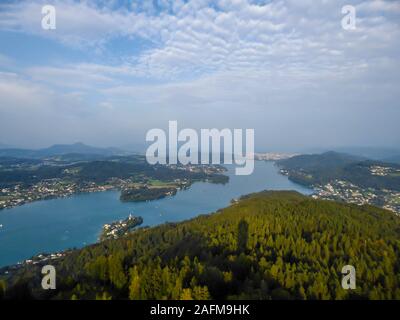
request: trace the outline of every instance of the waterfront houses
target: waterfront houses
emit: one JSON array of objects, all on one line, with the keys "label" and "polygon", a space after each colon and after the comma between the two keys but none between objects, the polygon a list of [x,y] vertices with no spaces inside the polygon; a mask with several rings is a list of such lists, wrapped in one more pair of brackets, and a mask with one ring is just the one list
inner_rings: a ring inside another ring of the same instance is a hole
[{"label": "waterfront houses", "polygon": [[366,204],[378,206],[391,211],[397,214],[400,214],[400,192],[384,189],[379,190],[372,188],[362,188],[354,184],[344,180],[335,180],[326,184],[314,186],[316,191],[311,197],[316,198],[339,201],[361,205],[365,205]]}]

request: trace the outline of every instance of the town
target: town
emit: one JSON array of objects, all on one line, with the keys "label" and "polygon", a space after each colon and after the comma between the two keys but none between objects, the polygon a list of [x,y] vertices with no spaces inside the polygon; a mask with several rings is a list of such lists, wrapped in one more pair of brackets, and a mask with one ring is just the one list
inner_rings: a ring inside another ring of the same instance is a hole
[{"label": "town", "polygon": [[285,159],[288,159],[296,156],[300,154],[294,153],[289,153],[273,152],[269,152],[267,153],[254,153],[254,159],[260,161],[277,161]]},{"label": "town", "polygon": [[316,193],[311,196],[314,198],[339,201],[361,205],[368,204],[378,206],[391,211],[400,216],[400,192],[385,189],[381,190],[374,189],[372,188],[364,189],[347,181],[341,180],[335,180],[324,185],[315,186]]},{"label": "town", "polygon": [[144,222],[143,221],[142,217],[135,217],[130,214],[128,218],[114,222],[110,224],[105,224],[103,227],[99,240],[103,241],[111,239],[116,239],[132,231],[136,226],[140,225]]},{"label": "town", "polygon": [[367,160],[350,155],[332,152],[328,152],[323,154],[300,155],[289,159],[278,161],[277,163],[280,169],[280,173],[289,177],[292,181],[302,184],[315,190],[312,198],[317,198],[344,202],[361,205],[372,205],[386,209],[400,215],[400,166],[394,163],[388,163],[379,161]]},{"label": "town", "polygon": [[[93,182],[79,183],[64,181],[63,179],[55,178],[53,179],[45,180],[33,185],[25,187],[21,184],[16,185],[8,188],[4,188],[0,189],[0,209],[10,208],[35,201],[66,197],[78,193],[84,193],[106,191],[118,187],[118,185],[109,184],[99,185]],[[128,183],[125,181],[119,181],[122,183]]]}]

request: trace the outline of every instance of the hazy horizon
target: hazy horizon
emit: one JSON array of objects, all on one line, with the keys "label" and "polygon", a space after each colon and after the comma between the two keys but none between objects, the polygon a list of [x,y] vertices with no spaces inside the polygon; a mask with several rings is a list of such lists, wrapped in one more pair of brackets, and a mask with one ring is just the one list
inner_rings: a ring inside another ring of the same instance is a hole
[{"label": "hazy horizon", "polygon": [[[365,152],[365,157],[381,159],[387,157],[400,155],[400,147],[396,146],[315,146],[310,148],[288,149],[281,148],[279,149],[255,149],[255,153],[288,153],[317,154],[331,151],[356,155],[361,155]],[[82,144],[89,147],[118,149],[123,152],[129,152],[141,154],[145,154],[147,148],[151,143],[143,144],[119,145],[94,145],[79,141],[69,143],[46,145],[40,147],[32,148],[30,147],[7,145],[0,142],[0,150],[5,149],[41,150],[55,146],[64,145],[70,146],[76,144]]]}]

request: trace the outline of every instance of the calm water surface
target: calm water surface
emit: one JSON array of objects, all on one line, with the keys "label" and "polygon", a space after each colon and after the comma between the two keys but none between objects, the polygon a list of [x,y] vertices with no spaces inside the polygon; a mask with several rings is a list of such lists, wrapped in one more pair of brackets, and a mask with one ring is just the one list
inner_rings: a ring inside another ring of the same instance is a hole
[{"label": "calm water surface", "polygon": [[296,190],[305,194],[311,194],[311,190],[289,181],[286,176],[280,175],[277,168],[272,162],[265,162],[257,161],[252,176],[235,176],[233,167],[229,169],[230,182],[225,185],[219,185],[202,182],[195,183],[187,190],[178,192],[176,196],[153,201],[137,203],[124,203],[119,201],[119,191],[112,191],[75,195],[68,198],[64,198],[40,201],[9,209],[0,211],[0,222],[3,226],[0,230],[0,266],[12,264],[42,252],[51,252],[64,250],[68,248],[79,247],[96,242],[102,227],[106,223],[127,217],[129,213],[144,217],[143,226],[152,226],[166,222],[180,221],[191,218],[203,213],[209,213],[229,205],[231,199],[236,198],[242,195],[266,189],[273,190]]}]

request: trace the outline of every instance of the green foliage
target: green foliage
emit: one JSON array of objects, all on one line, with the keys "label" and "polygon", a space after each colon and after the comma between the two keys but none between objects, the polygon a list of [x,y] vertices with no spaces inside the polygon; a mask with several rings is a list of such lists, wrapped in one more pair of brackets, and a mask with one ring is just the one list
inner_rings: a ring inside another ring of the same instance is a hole
[{"label": "green foliage", "polygon": [[334,152],[327,152],[322,154],[302,155],[279,161],[279,166],[287,171],[291,180],[298,183],[308,186],[318,184],[325,184],[333,180],[345,180],[363,188],[386,189],[400,191],[400,175],[372,175],[370,171],[371,166],[380,166],[389,168],[396,172],[400,169],[400,165],[378,161],[366,160],[362,158]]},{"label": "green foliage", "polygon": [[0,280],[0,299],[1,299],[5,296],[6,290],[6,282],[4,280]]},{"label": "green foliage", "polygon": [[131,270],[130,275],[131,273],[130,277],[131,279],[129,289],[129,298],[132,300],[138,300],[141,298],[140,285],[140,279],[137,267],[135,265]]},{"label": "green foliage", "polygon": [[245,252],[247,248],[248,234],[248,228],[249,228],[248,224],[245,220],[241,220],[239,223],[238,228],[238,251],[241,252]]},{"label": "green foliage", "polygon": [[[369,206],[359,206],[312,199],[293,192],[263,192],[243,197],[238,203],[211,215],[205,215],[179,224],[167,224],[152,228],[138,230],[134,233],[116,240],[110,240],[75,251],[55,263],[59,281],[52,299],[94,299],[99,298],[128,299],[350,299],[398,299],[400,295],[400,240],[400,222],[398,217],[387,211]],[[341,286],[341,268],[348,263],[356,268],[357,290],[344,290]],[[34,281],[32,276],[41,270],[23,269],[9,278],[7,295],[13,296],[18,280]],[[35,297],[46,298],[40,295],[39,289]]]},{"label": "green foliage", "polygon": [[121,201],[130,201],[134,202],[154,200],[163,198],[169,195],[174,195],[178,192],[176,187],[162,187],[154,188],[142,187],[140,188],[135,188],[122,190],[120,198]]},{"label": "green foliage", "polygon": [[109,279],[111,283],[112,284],[118,289],[123,289],[127,282],[127,278],[124,271],[124,265],[123,263],[124,255],[122,252],[110,256],[108,259]]},{"label": "green foliage", "polygon": [[108,292],[104,291],[104,292],[97,294],[96,295],[96,300],[112,300],[112,297]]}]

